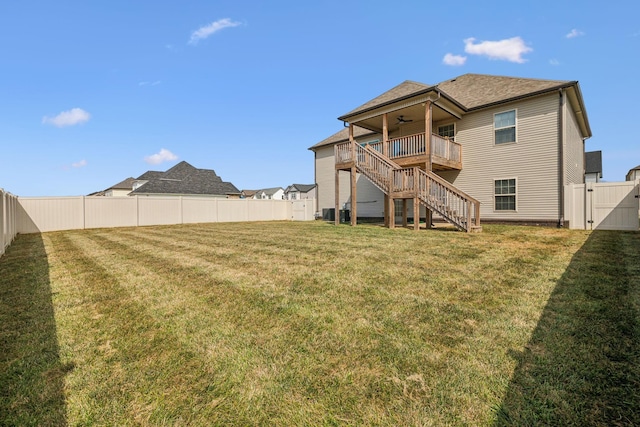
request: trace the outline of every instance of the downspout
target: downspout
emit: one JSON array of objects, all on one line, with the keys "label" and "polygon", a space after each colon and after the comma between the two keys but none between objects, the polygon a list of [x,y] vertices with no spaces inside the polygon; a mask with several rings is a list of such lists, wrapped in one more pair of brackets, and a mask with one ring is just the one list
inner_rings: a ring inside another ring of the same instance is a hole
[{"label": "downspout", "polygon": [[564,227],[564,151],[563,147],[564,143],[563,137],[564,133],[564,103],[563,90],[559,88],[559,103],[558,126],[558,201],[558,213],[559,215],[557,227],[560,228]]}]

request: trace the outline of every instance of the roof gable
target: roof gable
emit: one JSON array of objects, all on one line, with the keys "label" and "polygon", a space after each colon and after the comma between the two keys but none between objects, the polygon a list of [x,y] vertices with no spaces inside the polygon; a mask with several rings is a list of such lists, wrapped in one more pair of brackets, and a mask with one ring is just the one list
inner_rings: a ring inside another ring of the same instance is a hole
[{"label": "roof gable", "polygon": [[294,190],[294,189],[301,192],[307,192],[313,189],[317,185],[313,184],[293,184],[286,190],[290,191]]},{"label": "roof gable", "polygon": [[388,103],[423,91],[429,88],[429,86],[415,81],[407,80],[387,91],[373,99],[365,103],[353,110],[343,116],[344,117],[350,116]]}]

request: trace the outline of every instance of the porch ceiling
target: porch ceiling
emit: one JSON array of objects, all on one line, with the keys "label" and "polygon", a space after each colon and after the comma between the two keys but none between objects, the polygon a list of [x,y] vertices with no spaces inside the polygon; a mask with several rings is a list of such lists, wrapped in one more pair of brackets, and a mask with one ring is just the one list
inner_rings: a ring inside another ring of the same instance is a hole
[{"label": "porch ceiling", "polygon": [[[423,122],[425,118],[425,106],[419,104],[388,112],[388,129],[389,133],[399,129],[401,125],[398,121],[398,116],[403,116],[403,120],[410,120],[414,122]],[[381,114],[373,117],[367,118],[360,121],[354,121],[353,124],[376,132],[382,133],[383,125],[383,115]],[[432,108],[432,122],[450,119],[456,119],[456,117],[440,107],[435,103]]]}]

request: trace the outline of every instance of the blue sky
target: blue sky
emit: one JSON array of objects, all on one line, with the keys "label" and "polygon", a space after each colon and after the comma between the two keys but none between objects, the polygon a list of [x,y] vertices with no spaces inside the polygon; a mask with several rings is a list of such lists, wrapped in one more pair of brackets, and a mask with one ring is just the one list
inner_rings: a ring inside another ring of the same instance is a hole
[{"label": "blue sky", "polygon": [[0,5],[0,187],[20,196],[80,195],[102,190],[130,176],[137,176],[148,170],[166,170],[182,159],[199,168],[212,169],[242,190],[314,182],[313,153],[307,148],[343,128],[336,118],[403,81],[414,80],[430,85],[466,73],[475,73],[579,81],[594,137],[586,141],[587,150],[602,150],[605,181],[621,181],[629,169],[640,164],[640,140],[634,127],[640,117],[635,107],[640,97],[636,76],[640,70],[640,22],[632,1],[439,2],[421,1],[232,1],[178,0],[42,1],[3,1]]}]

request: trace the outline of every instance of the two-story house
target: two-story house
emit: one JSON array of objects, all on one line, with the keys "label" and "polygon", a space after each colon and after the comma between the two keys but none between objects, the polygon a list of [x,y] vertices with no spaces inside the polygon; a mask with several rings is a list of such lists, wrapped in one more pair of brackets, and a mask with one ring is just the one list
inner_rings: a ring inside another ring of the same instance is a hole
[{"label": "two-story house", "polygon": [[592,135],[578,81],[559,81],[472,74],[467,74],[433,85],[406,81],[340,117],[346,128],[309,148],[315,153],[315,173],[319,210],[350,208],[352,223],[363,217],[384,218],[386,224],[393,227],[399,210],[406,225],[407,217],[425,217],[430,225],[431,213],[436,213],[459,228],[467,231],[478,230],[481,221],[524,222],[564,224],[563,188],[565,184],[585,182],[584,141]]},{"label": "two-story house", "polygon": [[284,189],[284,199],[288,200],[316,199],[316,184],[293,184]]}]

